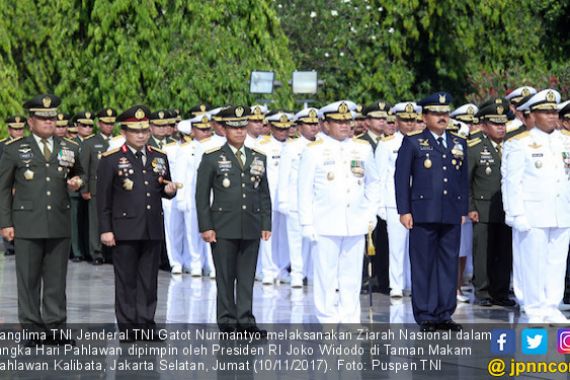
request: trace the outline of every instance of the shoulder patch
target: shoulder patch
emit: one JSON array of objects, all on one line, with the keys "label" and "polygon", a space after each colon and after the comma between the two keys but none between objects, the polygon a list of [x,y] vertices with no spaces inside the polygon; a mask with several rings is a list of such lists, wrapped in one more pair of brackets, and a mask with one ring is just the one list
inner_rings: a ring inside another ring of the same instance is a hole
[{"label": "shoulder patch", "polygon": [[148,145],[150,148],[152,150],[159,153],[166,154],[165,152],[153,146],[149,145]]},{"label": "shoulder patch", "polygon": [[395,138],[395,136],[394,135],[390,135],[388,136],[384,136],[381,140],[382,142],[389,141]]},{"label": "shoulder patch", "polygon": [[413,131],[406,134],[408,136],[414,136],[423,132],[423,130],[416,130],[418,131]]},{"label": "shoulder patch", "polygon": [[221,149],[223,147],[221,146],[217,146],[219,147],[215,147],[210,149],[204,152],[206,153],[203,154],[208,154],[213,153]]},{"label": "shoulder patch", "polygon": [[457,133],[450,131],[449,133],[454,136],[464,139],[466,139],[466,137],[458,133]]},{"label": "shoulder patch", "polygon": [[256,148],[251,148],[251,150],[255,152],[264,156],[267,156],[265,155],[267,154],[262,151]]},{"label": "shoulder patch", "polygon": [[318,139],[308,144],[307,147],[312,147],[322,144],[324,142],[323,139],[319,138]]},{"label": "shoulder patch", "polygon": [[8,142],[6,142],[5,146],[6,144],[6,146],[14,143],[15,142],[19,141],[20,140],[24,138],[22,137],[18,137],[20,138],[17,138]]},{"label": "shoulder patch", "polygon": [[470,132],[469,137],[471,137],[481,134],[481,130],[476,130],[472,132]]},{"label": "shoulder patch", "polygon": [[371,144],[367,141],[362,139],[356,138],[351,139],[355,142],[362,144],[366,144],[368,145]]},{"label": "shoulder patch", "polygon": [[73,140],[66,137],[64,137],[64,140],[71,143],[75,145],[79,145],[79,142],[78,144],[75,140],[74,142]]},{"label": "shoulder patch", "polygon": [[526,132],[522,132],[513,136],[509,139],[507,140],[519,140],[523,138],[527,137],[531,134],[530,133],[529,131],[524,131]]},{"label": "shoulder patch", "polygon": [[102,154],[102,157],[106,157],[111,155],[120,151],[120,147],[118,148],[117,148],[107,151]]},{"label": "shoulder patch", "polygon": [[467,142],[468,147],[473,147],[477,145],[482,142],[481,138],[477,138],[469,140]]}]

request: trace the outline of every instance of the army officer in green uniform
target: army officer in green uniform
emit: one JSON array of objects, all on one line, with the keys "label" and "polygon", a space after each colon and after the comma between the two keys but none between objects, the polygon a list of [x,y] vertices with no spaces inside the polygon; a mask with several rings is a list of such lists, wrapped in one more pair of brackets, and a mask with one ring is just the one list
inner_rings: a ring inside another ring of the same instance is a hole
[{"label": "army officer in green uniform", "polygon": [[54,94],[38,95],[23,105],[29,112],[28,124],[32,135],[14,141],[6,145],[0,164],[0,224],[3,236],[9,240],[15,239],[17,288],[18,294],[18,314],[20,323],[29,329],[58,328],[66,323],[66,285],[67,263],[70,246],[71,225],[70,204],[68,191],[78,191],[83,182],[83,171],[80,164],[78,145],[70,140],[54,137],[55,124],[59,99]]},{"label": "army officer in green uniform", "polygon": [[[266,156],[258,151],[250,149],[244,146],[248,121],[249,107],[240,106],[226,108],[218,114],[225,129],[227,143],[204,154],[198,170],[196,193],[195,197],[199,228],[203,239],[211,244],[214,263],[216,269],[217,297],[217,323],[222,332],[245,331],[265,336],[267,331],[258,329],[252,310],[252,294],[260,239],[268,240],[271,235],[271,203],[266,172]],[[209,203],[211,190],[213,194],[213,203]]]}]

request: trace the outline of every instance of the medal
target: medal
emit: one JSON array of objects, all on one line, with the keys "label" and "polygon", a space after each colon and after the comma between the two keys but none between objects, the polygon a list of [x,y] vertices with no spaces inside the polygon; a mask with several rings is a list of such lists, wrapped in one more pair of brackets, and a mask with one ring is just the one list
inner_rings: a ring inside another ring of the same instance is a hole
[{"label": "medal", "polygon": [[535,167],[538,169],[540,169],[542,166],[542,162],[539,160],[538,159],[535,163]]},{"label": "medal", "polygon": [[428,155],[427,153],[426,158],[424,162],[424,166],[426,169],[430,169],[432,166],[432,162],[429,157],[429,153]]},{"label": "medal", "polygon": [[123,182],[123,188],[128,191],[131,191],[133,189],[134,183],[133,181],[127,178]]},{"label": "medal", "polygon": [[489,175],[492,173],[492,170],[488,165],[485,170],[485,172],[488,176]]},{"label": "medal", "polygon": [[331,181],[334,180],[335,177],[333,172],[328,172],[327,175],[327,180]]},{"label": "medal", "polygon": [[457,163],[457,162],[454,158],[452,161],[453,166],[454,165],[458,164]]},{"label": "medal", "polygon": [[231,184],[230,180],[228,178],[224,178],[222,182],[223,187],[225,188],[229,188]]},{"label": "medal", "polygon": [[28,169],[24,172],[24,178],[29,181],[34,179],[34,172]]}]

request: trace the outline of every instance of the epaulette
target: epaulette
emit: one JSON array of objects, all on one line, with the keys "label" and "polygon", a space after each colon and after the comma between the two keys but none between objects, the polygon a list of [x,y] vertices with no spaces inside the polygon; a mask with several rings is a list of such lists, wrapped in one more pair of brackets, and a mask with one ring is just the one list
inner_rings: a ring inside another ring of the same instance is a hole
[{"label": "epaulette", "polygon": [[477,135],[481,133],[481,130],[475,130],[477,131],[470,132],[469,136],[471,137]]},{"label": "epaulette", "polygon": [[73,140],[66,137],[62,138],[66,141],[76,145],[79,145],[79,142],[78,144],[75,140],[74,142]]},{"label": "epaulette", "polygon": [[354,136],[354,138],[359,139],[366,134],[364,133],[366,132],[362,133],[358,135]]},{"label": "epaulette", "polygon": [[219,147],[215,147],[210,149],[206,151],[205,150],[205,154],[209,154],[217,151],[221,149],[223,147],[221,146],[217,146]]},{"label": "epaulette", "polygon": [[266,156],[266,153],[256,148],[251,148],[251,150],[255,152],[264,156]]},{"label": "epaulette", "polygon": [[84,142],[85,141],[95,136],[95,134],[92,134],[84,138]]},{"label": "epaulette", "polygon": [[369,144],[367,145],[371,144],[367,141],[362,139],[357,138],[353,138],[353,141],[359,143],[364,144]]},{"label": "epaulette", "polygon": [[563,135],[568,136],[570,136],[570,131],[569,131],[565,129],[561,129],[560,131]]},{"label": "epaulette", "polygon": [[185,142],[189,142],[193,140],[191,136],[184,136],[183,139]]},{"label": "epaulette", "polygon": [[395,136],[394,135],[390,135],[388,136],[384,136],[381,140],[382,142],[389,141],[395,138]]},{"label": "epaulette", "polygon": [[423,130],[416,130],[418,131],[414,131],[407,133],[407,136],[414,136],[423,132]]},{"label": "epaulette", "polygon": [[473,147],[477,145],[482,142],[481,138],[477,138],[469,140],[467,142],[468,147]]},{"label": "epaulette", "polygon": [[525,131],[515,135],[508,139],[509,140],[517,140],[521,139],[530,135],[530,133],[529,131]]},{"label": "epaulette", "polygon": [[7,137],[5,138],[0,140],[0,143],[2,143],[6,142],[9,138]]},{"label": "epaulette", "polygon": [[204,139],[199,141],[200,143],[204,143],[212,139],[211,135],[210,137],[208,137]]},{"label": "epaulette", "polygon": [[463,139],[466,139],[466,137],[458,133],[456,133],[451,131],[449,132],[450,134]]},{"label": "epaulette", "polygon": [[271,140],[266,138],[264,138],[257,143],[261,145],[267,144],[271,142]]},{"label": "epaulette", "polygon": [[102,154],[102,157],[106,157],[111,155],[120,151],[121,147],[117,148],[107,151]]},{"label": "epaulette", "polygon": [[165,152],[160,149],[153,146],[149,145],[150,149],[154,151],[159,153],[166,154]]},{"label": "epaulette", "polygon": [[323,143],[324,141],[323,139],[319,138],[318,139],[308,144],[307,147],[311,147],[319,145]]},{"label": "epaulette", "polygon": [[17,138],[6,143],[5,145],[7,146],[13,143],[22,139],[24,138],[22,137],[18,137],[20,138]]},{"label": "epaulette", "polygon": [[119,134],[120,135],[115,136],[111,139],[112,141],[124,138],[124,136]]},{"label": "epaulette", "polygon": [[165,145],[164,146],[164,147],[173,146],[171,145],[176,145],[178,142],[177,141],[173,141],[173,142],[168,143]]}]

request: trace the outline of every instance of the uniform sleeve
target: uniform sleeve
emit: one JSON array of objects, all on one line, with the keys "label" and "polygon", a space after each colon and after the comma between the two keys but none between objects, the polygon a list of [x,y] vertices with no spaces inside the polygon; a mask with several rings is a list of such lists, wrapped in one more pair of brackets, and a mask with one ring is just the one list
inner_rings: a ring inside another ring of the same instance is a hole
[{"label": "uniform sleeve", "polygon": [[[169,156],[165,155],[163,157],[166,163],[166,171],[164,175],[162,176],[164,180],[168,181],[172,181],[171,173],[169,163],[168,157]],[[168,199],[172,199],[177,195],[177,191],[173,194],[167,194],[164,190],[164,186],[165,188],[166,184],[165,182],[163,188],[162,186],[161,194],[162,198]]]},{"label": "uniform sleeve", "polygon": [[512,142],[506,141],[503,143],[503,147],[501,161],[501,191],[503,204],[503,208],[505,212],[505,218],[508,219],[511,215],[508,209],[508,195],[506,191],[506,180],[505,180],[507,173],[507,163],[509,155],[511,143]]},{"label": "uniform sleeve", "polygon": [[86,189],[88,185],[88,178],[86,175],[85,168],[82,163],[81,157],[81,153],[82,149],[78,146],[74,152],[76,156],[75,159],[73,167],[72,167],[68,177],[69,178],[76,176],[80,177],[81,181],[82,181],[82,185],[78,191],[82,193],[87,191]]},{"label": "uniform sleeve", "polygon": [[395,184],[396,203],[398,212],[401,215],[411,213],[411,194],[410,179],[412,175],[412,165],[414,156],[414,152],[412,144],[410,141],[409,137],[405,136],[398,153],[398,156],[396,160],[394,180]]},{"label": "uniform sleeve", "polygon": [[176,154],[176,164],[172,174],[175,181],[183,184],[184,187],[177,192],[176,198],[177,202],[181,203],[186,201],[186,197],[189,185],[187,180],[187,176],[190,170],[189,167],[190,157],[186,157],[185,151],[184,147],[180,147]]},{"label": "uniform sleeve", "polygon": [[369,203],[368,209],[370,212],[369,218],[369,222],[376,222],[376,217],[377,211],[379,207],[380,201],[380,184],[378,167],[377,167],[375,159],[374,154],[371,147],[367,147],[367,153],[366,164],[368,168],[366,171],[367,175],[365,179],[366,181],[365,196]]},{"label": "uniform sleeve", "polygon": [[468,170],[469,192],[469,208],[467,212],[478,211],[475,204],[473,196],[473,180],[476,168],[476,161],[475,159],[477,151],[474,149],[468,148]]},{"label": "uniform sleeve", "polygon": [[214,229],[214,227],[211,215],[210,202],[210,193],[214,183],[215,169],[206,155],[202,160],[199,166],[197,176],[195,198],[199,231],[203,232]]},{"label": "uniform sleeve", "polygon": [[[460,178],[461,182],[460,185],[462,197],[462,215],[467,215],[469,210],[469,195],[470,191],[469,172],[469,158],[467,153],[464,156],[464,161],[462,165],[462,169]],[[463,140],[462,144],[465,152],[468,152],[467,147],[465,140]]]},{"label": "uniform sleeve", "polygon": [[113,189],[114,168],[112,166],[112,161],[111,157],[102,157],[99,163],[97,174],[97,183],[96,187],[97,197],[97,212],[99,227],[99,233],[113,232],[112,225],[113,195],[112,197]]},{"label": "uniform sleeve", "polygon": [[279,173],[278,188],[277,193],[279,194],[278,205],[278,210],[284,212],[290,209],[289,192],[289,178],[291,171],[291,158],[292,150],[290,145],[286,145],[283,150],[281,157],[279,169]]},{"label": "uniform sleeve", "polygon": [[16,167],[15,162],[16,162],[11,149],[6,149],[0,160],[0,228],[13,227],[12,216],[12,207],[13,195],[12,191]]},{"label": "uniform sleeve", "polygon": [[83,144],[79,152],[79,160],[82,168],[83,168],[86,180],[84,186],[81,191],[82,193],[91,192],[96,189],[90,189],[90,182],[91,176],[94,176],[96,174],[91,164],[92,159],[91,158],[92,150],[89,144]]},{"label": "uniform sleeve", "polygon": [[[260,185],[261,219],[261,231],[271,231],[272,226],[271,217],[272,213],[271,200],[270,192],[267,177],[267,169],[264,175],[261,179]],[[267,164],[265,159],[265,167],[267,168]]]},{"label": "uniform sleeve", "polygon": [[505,166],[506,175],[503,177],[504,185],[504,190],[503,194],[508,194],[508,197],[504,197],[504,201],[507,205],[504,209],[509,211],[509,215],[513,217],[524,215],[524,210],[522,181],[524,176],[525,154],[521,140],[510,141],[509,153],[506,160],[501,163]]},{"label": "uniform sleeve", "polygon": [[299,166],[298,187],[298,203],[300,226],[314,226],[314,221],[313,205],[314,203],[314,183],[316,167],[317,163],[314,150],[315,148],[308,147],[303,152]]},{"label": "uniform sleeve", "polygon": [[378,175],[379,199],[378,204],[379,208],[386,208],[386,201],[387,193],[386,195],[387,183],[388,180],[393,180],[393,178],[389,178],[389,171],[387,170],[388,166],[389,150],[386,146],[387,144],[382,141],[378,143],[375,154],[375,162]]}]

